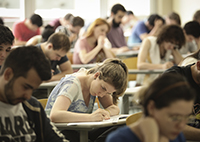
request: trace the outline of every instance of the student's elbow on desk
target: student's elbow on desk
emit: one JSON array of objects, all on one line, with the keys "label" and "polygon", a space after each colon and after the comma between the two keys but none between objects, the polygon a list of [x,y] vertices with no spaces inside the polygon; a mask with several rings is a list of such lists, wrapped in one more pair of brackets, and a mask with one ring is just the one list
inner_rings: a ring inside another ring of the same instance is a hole
[{"label": "student's elbow on desk", "polygon": [[140,70],[144,69],[145,64],[140,62],[137,63],[137,68]]},{"label": "student's elbow on desk", "polygon": [[57,116],[55,113],[51,113],[49,117],[52,123],[53,122],[58,122],[57,119],[58,114]]}]

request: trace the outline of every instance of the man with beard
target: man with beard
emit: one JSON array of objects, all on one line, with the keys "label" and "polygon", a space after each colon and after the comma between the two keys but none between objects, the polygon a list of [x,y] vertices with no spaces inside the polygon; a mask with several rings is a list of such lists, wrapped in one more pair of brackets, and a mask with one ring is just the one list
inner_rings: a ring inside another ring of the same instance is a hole
[{"label": "man with beard", "polygon": [[50,142],[67,142],[64,137],[54,126],[50,124],[50,121],[47,117],[42,106],[35,98],[31,97],[33,90],[37,88],[42,82],[51,78],[51,69],[50,64],[41,50],[33,46],[28,47],[19,47],[11,51],[5,60],[2,66],[0,73],[0,109],[1,107],[0,116],[0,141],[14,141],[19,142],[23,141],[36,142],[43,142],[41,141]]},{"label": "man with beard", "polygon": [[134,44],[137,44],[142,42],[142,40],[149,36],[155,36],[157,33],[159,29],[165,22],[165,21],[162,17],[157,14],[153,14],[148,17],[147,21],[145,21],[143,20],[138,22],[135,27],[133,27],[130,37],[128,39],[128,46],[134,46]]},{"label": "man with beard", "polygon": [[112,47],[111,51],[116,54],[117,53],[119,53],[124,52],[129,50],[129,48],[127,46],[122,27],[120,26],[122,19],[126,12],[126,10],[123,5],[119,4],[115,4],[112,8],[111,11],[111,15],[107,20],[107,21],[109,24],[111,28],[108,34],[107,33],[107,38],[108,38],[112,45]]}]

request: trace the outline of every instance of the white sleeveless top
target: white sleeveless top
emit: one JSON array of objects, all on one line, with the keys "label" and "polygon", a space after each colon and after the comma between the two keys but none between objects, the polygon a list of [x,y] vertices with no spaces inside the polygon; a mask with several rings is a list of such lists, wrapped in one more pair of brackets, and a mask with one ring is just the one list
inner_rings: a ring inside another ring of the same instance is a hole
[{"label": "white sleeveless top", "polygon": [[[149,39],[151,46],[149,50],[149,56],[151,60],[152,65],[153,64],[162,64],[168,61],[169,61],[170,56],[171,54],[171,50],[167,50],[167,51],[164,58],[162,60],[160,57],[160,49],[157,43],[156,44],[157,37],[151,36],[146,38]],[[143,79],[144,81],[145,74],[138,74],[137,77],[136,82],[142,85],[143,83]],[[150,80],[154,80],[157,76],[158,77],[159,74],[150,74],[149,78]],[[148,58],[147,56],[146,62],[150,63],[148,60]],[[141,49],[139,53],[140,55],[141,53]]]}]

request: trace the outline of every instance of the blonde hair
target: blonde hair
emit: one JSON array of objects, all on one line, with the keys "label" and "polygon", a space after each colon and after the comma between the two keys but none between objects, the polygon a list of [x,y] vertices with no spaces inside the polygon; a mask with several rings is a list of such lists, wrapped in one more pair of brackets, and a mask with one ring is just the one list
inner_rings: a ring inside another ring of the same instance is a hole
[{"label": "blonde hair", "polygon": [[112,94],[113,100],[113,104],[117,104],[117,101],[120,96],[124,93],[127,87],[127,82],[128,70],[126,65],[120,59],[114,58],[113,59],[109,58],[110,59],[106,59],[101,65],[97,65],[97,66],[89,70],[88,70],[87,74],[93,74],[97,72],[101,72],[100,73],[99,79],[101,79],[106,82],[114,86],[116,90],[117,91]]}]

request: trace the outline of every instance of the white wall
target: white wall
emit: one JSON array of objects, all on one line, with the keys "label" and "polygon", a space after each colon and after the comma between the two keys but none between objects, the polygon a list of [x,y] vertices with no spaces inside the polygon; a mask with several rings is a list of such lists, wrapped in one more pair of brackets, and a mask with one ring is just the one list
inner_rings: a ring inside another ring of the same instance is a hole
[{"label": "white wall", "polygon": [[195,12],[198,10],[200,10],[200,0],[173,0],[173,10],[178,13],[179,13],[181,18],[182,26],[189,21],[191,21]]}]

